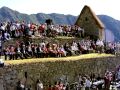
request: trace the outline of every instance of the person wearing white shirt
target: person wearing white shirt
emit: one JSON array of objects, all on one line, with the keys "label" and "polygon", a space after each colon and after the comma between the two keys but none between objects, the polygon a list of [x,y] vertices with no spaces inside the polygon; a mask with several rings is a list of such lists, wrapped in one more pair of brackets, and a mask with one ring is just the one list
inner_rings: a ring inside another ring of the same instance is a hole
[{"label": "person wearing white shirt", "polygon": [[62,56],[66,56],[66,52],[62,44],[58,49],[59,52],[63,52],[64,55]]},{"label": "person wearing white shirt", "polygon": [[15,35],[15,30],[17,29],[16,25],[12,24],[10,28],[11,34],[13,35],[11,35],[14,39]]},{"label": "person wearing white shirt", "polygon": [[36,88],[37,86],[36,90],[43,90],[43,83],[39,80],[37,80],[37,84]]},{"label": "person wearing white shirt", "polygon": [[85,80],[86,88],[85,90],[90,90],[92,83],[90,80],[90,78],[88,78]]},{"label": "person wearing white shirt", "polygon": [[40,44],[39,42],[40,47],[45,46],[46,46],[45,42],[43,40]]},{"label": "person wearing white shirt", "polygon": [[98,39],[96,43],[97,47],[97,52],[102,53],[103,52],[103,48],[104,44],[103,41]]},{"label": "person wearing white shirt", "polygon": [[71,52],[72,50],[73,54],[76,54],[78,50],[78,47],[74,45],[71,46]]},{"label": "person wearing white shirt", "polygon": [[11,38],[10,39],[10,34],[5,31],[4,36],[5,40],[10,40]]}]

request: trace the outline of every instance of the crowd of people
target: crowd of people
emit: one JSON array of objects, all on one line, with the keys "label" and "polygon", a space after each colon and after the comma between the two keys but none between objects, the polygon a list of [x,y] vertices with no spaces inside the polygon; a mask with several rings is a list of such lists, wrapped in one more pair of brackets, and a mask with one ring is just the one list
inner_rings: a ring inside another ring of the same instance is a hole
[{"label": "crowd of people", "polygon": [[84,35],[84,29],[83,29],[78,26],[74,25],[55,25],[46,23],[42,24],[28,23],[27,23],[24,21],[21,22],[18,21],[14,22],[6,22],[0,23],[0,55],[2,51],[2,49],[4,46],[4,42],[15,38],[25,37],[25,38],[28,37],[41,37],[39,38],[48,37],[54,37],[59,35],[60,36],[72,36],[83,37]]},{"label": "crowd of people", "polygon": [[32,58],[36,58],[53,57],[62,57],[76,55],[85,54],[93,52],[100,52],[100,53],[104,52],[104,43],[100,40],[99,40],[96,42],[93,41],[89,39],[82,39],[84,40],[74,41],[71,43],[67,43],[67,42],[64,44],[56,43],[52,43],[43,41],[37,44],[32,42],[15,42],[17,43],[13,45],[9,45],[3,49],[4,54],[5,58],[5,60],[23,59]]},{"label": "crowd of people", "polygon": [[74,41],[71,43],[67,43],[67,42],[63,45],[62,45],[59,43],[51,43],[49,42],[45,43],[45,41],[37,43],[27,43],[27,41],[25,42],[17,42],[17,44],[11,45],[6,46],[8,47],[4,47],[4,45],[2,45],[4,42],[9,40],[13,38],[28,37],[53,37],[57,35],[62,36],[84,37],[84,29],[80,28],[79,26],[73,25],[59,25],[47,24],[47,23],[36,25],[38,24],[31,23],[27,23],[23,21],[21,22],[15,21],[17,22],[4,22],[0,24],[0,54],[3,53],[5,57],[5,60],[9,59],[10,60],[18,59],[18,58],[22,59],[32,57],[40,58],[47,57],[55,57],[70,56],[75,55],[84,54],[92,52],[97,52],[102,53],[102,52],[115,54],[115,53],[120,51],[120,47],[119,43],[110,43],[112,42],[105,43],[101,40],[99,39],[96,41],[89,39],[90,38],[85,39],[85,38],[79,41]]},{"label": "crowd of people", "polygon": [[[90,75],[92,76],[82,75],[84,76],[79,75],[77,78],[79,79],[74,83],[71,83],[71,84],[67,82],[65,82],[58,80],[60,81],[55,81],[54,85],[50,84],[48,86],[44,86],[44,84],[38,79],[36,82],[35,90],[96,90],[97,87],[98,89],[101,90],[103,89],[103,86],[102,86],[104,82],[101,80],[103,80],[103,78],[99,76],[97,77],[96,78],[94,74]],[[24,90],[26,88],[30,90],[32,90],[31,86],[27,87],[25,87],[25,85],[21,82],[19,81],[18,83],[17,90]],[[102,82],[99,86],[98,87],[96,83],[96,85],[93,83],[98,81],[102,81]]]},{"label": "crowd of people", "polygon": [[[102,76],[99,74],[97,75],[93,73],[90,75],[82,75],[80,74],[76,77],[75,82],[71,83],[70,83],[66,80],[69,80],[65,78],[65,80],[62,80],[60,79],[56,81],[55,82],[54,84],[44,85],[41,80],[38,79],[36,82],[35,87],[36,89],[34,90],[118,90],[116,89],[120,87],[120,82],[118,85],[113,83],[117,82],[115,83],[119,82],[120,78],[119,74],[120,72],[120,71],[115,72],[117,71],[112,72],[114,71],[111,72],[107,70],[103,76]],[[23,90],[25,89],[25,85],[19,81],[18,87],[19,89],[16,90]],[[27,87],[26,86],[27,90],[32,90],[31,86]],[[19,88],[23,88],[24,89],[21,89]]]},{"label": "crowd of people", "polygon": [[[84,29],[81,28],[81,27],[74,25],[56,25],[50,24],[48,25],[47,23],[36,25],[38,24],[31,23],[27,23],[23,21],[21,22],[15,21],[17,22],[4,22],[0,24],[0,54],[1,56],[1,52],[5,57],[5,60],[13,60],[20,59],[35,58],[54,57],[63,57],[75,55],[85,54],[93,52],[102,53],[110,53],[115,54],[116,52],[120,52],[120,43],[115,43],[109,42],[105,43],[105,42],[99,39],[96,41],[89,39],[91,38],[83,38],[84,37]],[[72,84],[64,83],[60,81],[55,82],[55,84],[53,85],[48,85],[50,86],[46,89],[49,90],[92,90],[96,90],[96,87],[98,90],[102,90],[104,85],[105,90],[109,90],[111,81],[114,81],[114,74],[113,74],[110,72],[106,72],[105,76],[103,77],[97,76],[99,77],[95,77],[95,75],[87,76],[89,75],[79,75],[78,80],[77,78],[78,81]],[[54,37],[57,36],[64,36],[81,37],[82,39],[78,41],[74,41],[71,43],[66,42],[65,44],[58,43],[54,43],[43,41],[38,43],[34,43],[29,41],[24,42],[16,41],[17,42],[13,45],[7,45],[7,47],[2,47],[2,44],[7,41],[15,38],[26,37]],[[36,85],[36,90],[42,90],[45,88],[44,87],[43,83],[39,80],[37,80]],[[22,82],[18,82],[18,89],[16,90],[24,90],[25,86],[20,83]],[[31,86],[29,88],[28,90],[33,90],[30,88]]]},{"label": "crowd of people", "polygon": [[34,43],[29,41],[25,42],[16,42],[16,44],[12,45],[8,45],[8,46],[3,48],[3,52],[5,57],[5,60],[23,59],[32,58],[36,58],[53,57],[62,57],[78,55],[82,54],[95,53],[102,53],[117,54],[115,53],[120,52],[120,47],[119,43],[115,44],[116,43],[111,43],[111,42],[104,44],[104,42],[103,41],[98,39],[96,42],[92,40],[88,39],[81,39],[83,40],[74,41],[70,43],[66,42],[67,43],[63,44],[56,42],[58,43],[53,43],[46,41],[44,41],[44,40],[38,43]]},{"label": "crowd of people", "polygon": [[52,36],[53,36],[53,37],[57,35],[72,36],[80,36],[78,37],[82,36],[83,38],[84,29],[80,28],[79,26],[73,25],[53,25],[45,23],[43,24],[27,23],[23,21],[21,22],[18,21],[14,22],[4,22],[0,24],[0,39],[5,40],[10,40],[12,38],[18,38],[22,36],[37,36],[41,37],[48,36],[46,37]]}]

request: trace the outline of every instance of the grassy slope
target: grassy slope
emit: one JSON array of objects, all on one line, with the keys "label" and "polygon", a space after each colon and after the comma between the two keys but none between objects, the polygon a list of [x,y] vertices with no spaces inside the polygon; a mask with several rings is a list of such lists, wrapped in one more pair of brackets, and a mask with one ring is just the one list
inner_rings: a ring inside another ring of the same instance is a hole
[{"label": "grassy slope", "polygon": [[31,59],[17,60],[9,60],[5,61],[5,65],[15,65],[29,63],[43,62],[49,62],[62,61],[70,61],[79,60],[86,59],[95,58],[108,57],[113,57],[114,55],[109,54],[105,54],[91,53],[93,54],[88,54],[76,56],[67,57],[55,58],[35,58]]}]

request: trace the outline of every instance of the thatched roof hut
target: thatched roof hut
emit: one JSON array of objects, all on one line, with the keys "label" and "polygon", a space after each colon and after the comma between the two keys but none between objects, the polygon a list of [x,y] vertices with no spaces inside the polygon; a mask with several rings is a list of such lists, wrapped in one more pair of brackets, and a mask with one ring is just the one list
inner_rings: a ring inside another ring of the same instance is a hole
[{"label": "thatched roof hut", "polygon": [[80,14],[78,17],[77,21],[76,21],[75,25],[77,25],[83,28],[84,28],[85,32],[85,35],[88,36],[92,36],[97,38],[104,39],[104,25],[98,17],[92,10],[89,6],[85,5]]}]

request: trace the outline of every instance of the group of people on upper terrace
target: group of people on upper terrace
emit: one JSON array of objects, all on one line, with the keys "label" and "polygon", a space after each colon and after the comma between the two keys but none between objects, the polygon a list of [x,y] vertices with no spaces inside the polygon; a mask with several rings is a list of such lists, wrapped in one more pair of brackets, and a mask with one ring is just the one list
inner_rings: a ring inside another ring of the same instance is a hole
[{"label": "group of people on upper terrace", "polygon": [[57,35],[72,36],[82,36],[83,38],[84,29],[80,28],[79,26],[73,25],[56,25],[44,23],[45,24],[38,24],[40,25],[33,23],[27,23],[23,21],[21,22],[15,21],[17,22],[4,22],[0,24],[0,39],[5,40],[10,40],[12,38],[17,38],[23,36],[36,36],[43,37],[48,36],[46,37],[52,36],[50,37],[54,36],[53,37]]}]

